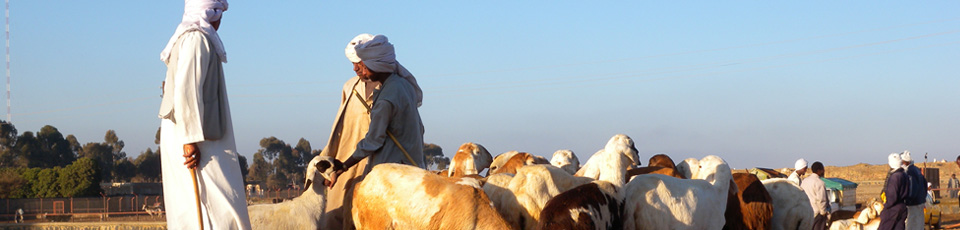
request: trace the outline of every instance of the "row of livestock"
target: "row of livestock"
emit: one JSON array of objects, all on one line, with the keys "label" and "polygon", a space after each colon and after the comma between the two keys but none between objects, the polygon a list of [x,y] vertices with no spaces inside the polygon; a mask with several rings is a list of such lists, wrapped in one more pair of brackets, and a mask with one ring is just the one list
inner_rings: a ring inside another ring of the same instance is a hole
[{"label": "row of livestock", "polygon": [[[783,179],[759,180],[754,174],[734,173],[723,159],[713,155],[698,159],[686,159],[677,164],[666,155],[657,155],[649,159],[648,166],[642,166],[632,138],[622,134],[613,136],[603,148],[592,155],[582,166],[572,152],[561,150],[550,160],[527,153],[512,151],[493,157],[482,145],[468,142],[459,148],[447,171],[435,172],[400,164],[378,164],[354,189],[352,215],[356,229],[650,229],[810,229],[814,218],[813,211],[805,194],[799,187]],[[325,180],[342,165],[335,159],[319,156],[311,161],[307,171],[307,190],[299,197],[287,202],[248,206],[253,229],[317,229],[324,210]],[[478,174],[489,167],[488,175],[484,178]]]}]

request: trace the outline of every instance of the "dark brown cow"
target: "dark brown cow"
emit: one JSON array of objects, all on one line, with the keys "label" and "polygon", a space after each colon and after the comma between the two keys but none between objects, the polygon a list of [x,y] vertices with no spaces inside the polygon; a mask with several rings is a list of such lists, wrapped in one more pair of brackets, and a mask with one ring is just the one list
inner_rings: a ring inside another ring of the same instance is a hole
[{"label": "dark brown cow", "polygon": [[[726,223],[723,228],[725,230],[738,230],[742,229],[757,230],[766,230],[771,229],[771,222],[773,210],[772,203],[772,199],[765,187],[756,175],[747,173],[733,173],[733,180],[738,188],[736,196],[729,196],[725,215]],[[735,188],[731,184],[731,191]]]}]

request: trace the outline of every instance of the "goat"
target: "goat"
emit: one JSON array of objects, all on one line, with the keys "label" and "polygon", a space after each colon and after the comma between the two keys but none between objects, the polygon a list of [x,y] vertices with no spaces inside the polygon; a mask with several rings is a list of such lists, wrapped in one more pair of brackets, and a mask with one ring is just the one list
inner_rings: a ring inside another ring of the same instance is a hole
[{"label": "goat", "polygon": [[727,199],[735,191],[730,189],[732,177],[731,170],[725,161],[718,157],[710,155],[698,161],[696,166],[691,164],[691,168],[697,168],[696,173],[690,175],[690,179],[680,179],[664,175],[654,174],[637,175],[625,186],[624,191],[628,191],[625,197],[624,206],[624,229],[721,229],[725,222],[723,213],[726,207]]},{"label": "goat", "polygon": [[500,216],[481,187],[480,181],[473,177],[444,177],[416,167],[399,164],[388,163],[375,166],[365,179],[357,184],[354,193],[354,206],[352,213],[355,227],[360,230],[367,229],[507,229],[511,226]]},{"label": "goat", "polygon": [[326,201],[325,197],[327,189],[324,184],[324,180],[330,180],[334,172],[343,168],[343,164],[340,161],[328,156],[321,156],[317,155],[307,165],[305,186],[306,190],[299,196],[289,201],[273,204],[264,204],[248,206],[248,211],[251,224],[253,229],[317,229],[325,208]]},{"label": "goat", "polygon": [[575,154],[570,150],[557,150],[553,155],[549,163],[567,171],[571,174],[575,174],[579,170],[580,166],[579,160]]},{"label": "goat", "polygon": [[490,154],[482,145],[470,142],[461,145],[458,150],[453,159],[446,175],[449,177],[461,177],[465,175],[475,174],[478,175],[485,169],[489,167],[492,162],[492,158]]}]

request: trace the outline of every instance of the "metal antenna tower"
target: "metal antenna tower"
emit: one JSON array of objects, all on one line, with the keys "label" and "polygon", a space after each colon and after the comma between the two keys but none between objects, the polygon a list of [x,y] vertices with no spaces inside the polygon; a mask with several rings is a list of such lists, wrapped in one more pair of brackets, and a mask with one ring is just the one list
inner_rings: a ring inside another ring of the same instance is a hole
[{"label": "metal antenna tower", "polygon": [[10,90],[11,92],[10,75],[10,38],[9,33],[10,35],[9,22],[9,0],[5,0],[5,18],[6,50],[6,74],[7,82],[6,86],[7,92],[6,91],[7,99],[6,97],[7,107],[6,122],[11,122],[11,97]]}]

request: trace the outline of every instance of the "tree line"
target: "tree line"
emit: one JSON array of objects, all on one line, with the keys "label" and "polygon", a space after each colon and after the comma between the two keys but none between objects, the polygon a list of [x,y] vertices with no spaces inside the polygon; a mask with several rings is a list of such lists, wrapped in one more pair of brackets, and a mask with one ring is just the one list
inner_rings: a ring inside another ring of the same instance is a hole
[{"label": "tree line", "polygon": [[[81,145],[75,136],[71,134],[65,136],[56,128],[50,125],[43,126],[37,133],[27,131],[20,134],[14,125],[5,121],[0,121],[0,198],[38,198],[98,196],[102,190],[99,183],[118,182],[162,182],[160,157],[162,150],[158,147],[156,151],[150,148],[143,151],[136,158],[128,157],[124,149],[124,142],[119,138],[114,130],[107,131],[102,142],[91,142]],[[248,183],[257,183],[268,189],[281,189],[302,186],[306,164],[322,150],[313,148],[308,140],[301,138],[292,146],[273,136],[260,139],[260,147],[254,155],[249,166],[246,157],[238,154],[243,178]],[[451,160],[444,156],[441,147],[434,144],[425,143],[424,150],[428,168],[445,169]],[[155,134],[155,144],[160,144],[160,129]]]},{"label": "tree line", "polygon": [[[305,179],[305,171],[306,165],[315,156],[321,153],[321,149],[313,150],[310,142],[301,137],[294,147],[272,136],[260,140],[260,149],[252,157],[252,163],[247,167],[245,158],[241,157],[241,166],[245,180],[249,183],[258,183],[263,185],[268,189],[281,189],[302,186]],[[435,144],[424,143],[424,153],[428,168],[444,169],[449,165],[450,159],[444,156],[441,147]]]}]

